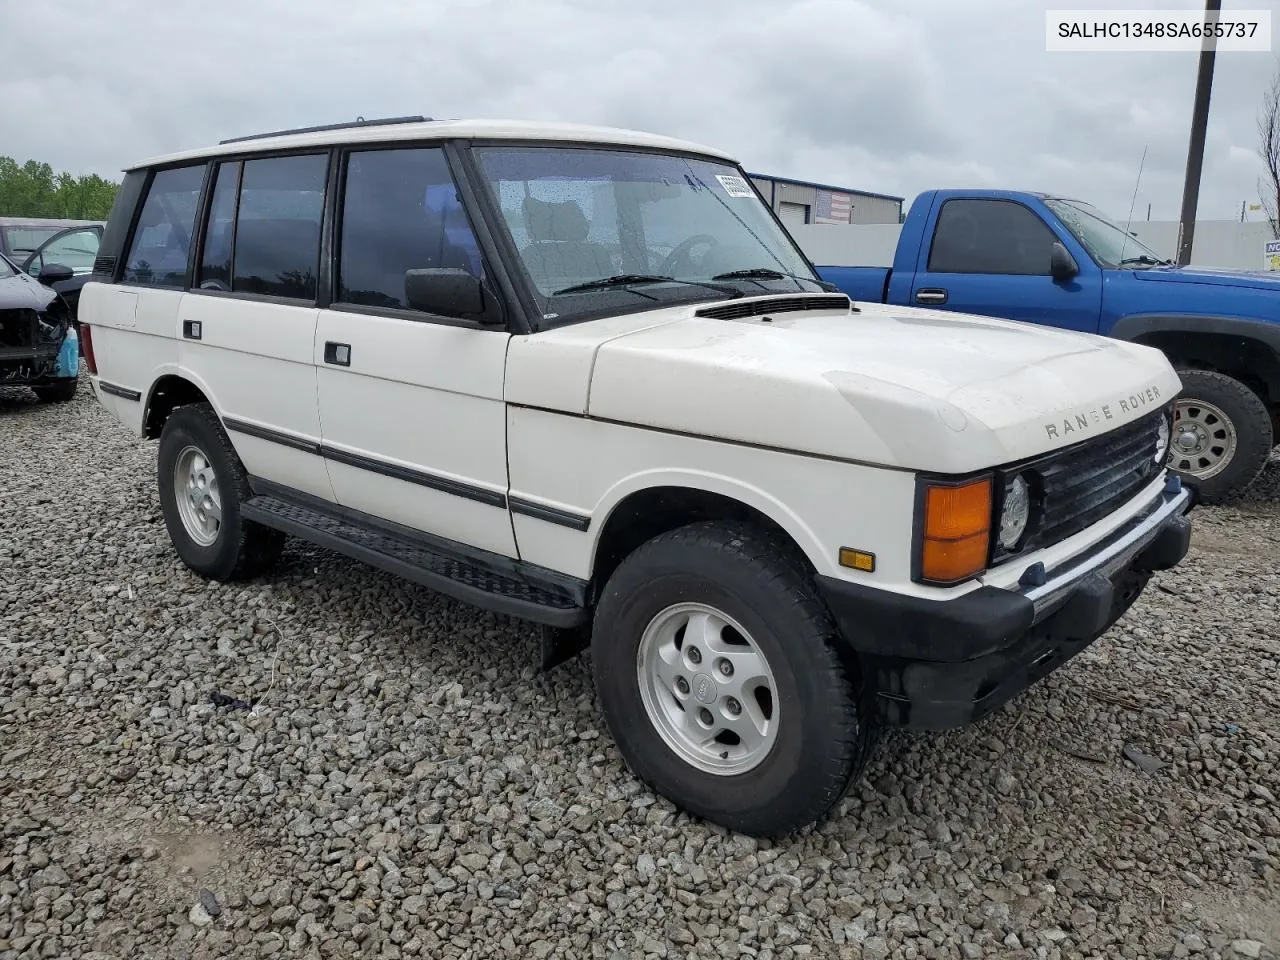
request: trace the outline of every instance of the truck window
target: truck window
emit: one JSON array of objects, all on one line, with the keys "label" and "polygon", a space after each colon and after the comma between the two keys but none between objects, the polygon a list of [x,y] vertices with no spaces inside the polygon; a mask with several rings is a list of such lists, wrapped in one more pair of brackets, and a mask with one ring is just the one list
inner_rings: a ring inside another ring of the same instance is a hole
[{"label": "truck window", "polygon": [[338,299],[347,303],[406,309],[405,276],[408,270],[423,268],[460,268],[478,277],[484,275],[480,249],[459,197],[442,149],[436,148],[392,149],[352,152],[348,160],[341,223],[338,268]]},{"label": "truck window", "polygon": [[982,199],[953,199],[945,202],[939,214],[928,262],[928,272],[1028,275],[1049,275],[1052,244],[1056,238],[1039,217],[1023,205],[1013,201]]},{"label": "truck window", "polygon": [[205,172],[205,164],[161,170],[154,176],[138,220],[122,279],[125,284],[182,289],[186,282],[187,261],[196,214],[197,203]]},{"label": "truck window", "polygon": [[207,221],[201,265],[197,281],[200,288],[230,291],[231,273],[232,241],[236,201],[236,195],[241,163],[237,161],[218,165],[211,206]]},{"label": "truck window", "polygon": [[316,294],[325,185],[329,158],[327,153],[247,160],[244,164],[236,222],[232,282],[233,291],[314,301]]}]

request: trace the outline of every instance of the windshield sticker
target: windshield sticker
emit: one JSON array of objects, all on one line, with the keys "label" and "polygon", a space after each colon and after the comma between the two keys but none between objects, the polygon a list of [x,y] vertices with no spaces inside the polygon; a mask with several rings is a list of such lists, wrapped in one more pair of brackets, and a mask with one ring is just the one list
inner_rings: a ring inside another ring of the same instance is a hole
[{"label": "windshield sticker", "polygon": [[738,176],[728,175],[716,175],[716,179],[720,182],[730,197],[752,197],[754,195],[751,189],[744,179]]}]

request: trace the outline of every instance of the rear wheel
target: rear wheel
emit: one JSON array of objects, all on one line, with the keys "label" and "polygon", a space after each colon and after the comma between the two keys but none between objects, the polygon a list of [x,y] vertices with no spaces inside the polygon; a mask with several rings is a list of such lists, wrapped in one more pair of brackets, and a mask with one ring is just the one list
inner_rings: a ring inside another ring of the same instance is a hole
[{"label": "rear wheel", "polygon": [[175,549],[189,568],[208,578],[222,581],[249,578],[265,571],[279,558],[285,535],[242,518],[239,506],[252,495],[247,474],[210,404],[202,403],[179,407],[168,417],[161,432],[158,460],[158,485],[162,511]]},{"label": "rear wheel", "polygon": [[1196,485],[1205,503],[1220,503],[1240,494],[1256,479],[1268,460],[1273,444],[1272,417],[1262,399],[1245,384],[1217,371],[1183,369],[1178,371],[1184,387],[1176,403],[1167,465]]},{"label": "rear wheel", "polygon": [[50,384],[31,388],[39,401],[46,403],[59,403],[68,402],[74,399],[77,393],[78,381],[75,377]]},{"label": "rear wheel", "polygon": [[875,741],[873,726],[861,705],[852,668],[841,658],[835,629],[810,580],[785,544],[752,527],[700,522],[657,537],[626,558],[611,577],[598,604],[592,634],[592,654],[596,683],[608,724],[626,763],[636,774],[682,809],[734,830],[763,837],[783,834],[826,817],[864,766]]}]

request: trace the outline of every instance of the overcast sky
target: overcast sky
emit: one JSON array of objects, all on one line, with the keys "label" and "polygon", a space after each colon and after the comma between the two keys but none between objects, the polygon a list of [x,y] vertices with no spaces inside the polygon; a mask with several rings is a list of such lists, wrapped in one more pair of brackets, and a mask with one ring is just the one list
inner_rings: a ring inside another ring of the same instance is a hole
[{"label": "overcast sky", "polygon": [[[1127,215],[1144,146],[1149,149],[1133,217],[1175,220],[1179,209],[1197,61],[1195,53],[1069,54],[1045,52],[1044,9],[1102,7],[1196,9],[1201,0],[1126,1],[1028,0],[376,0],[41,0],[31,16],[3,16],[0,37],[0,153],[118,179],[120,167],[137,159],[261,130],[417,112],[439,118],[483,116],[603,123],[689,138],[732,150],[749,170],[906,196],[940,186],[993,186],[1066,192],[1094,202],[1119,219]],[[1256,119],[1277,60],[1272,53],[1218,55],[1199,214],[1202,219],[1238,219],[1241,201],[1257,197]],[[1273,0],[1224,0],[1224,11],[1272,6]]]}]

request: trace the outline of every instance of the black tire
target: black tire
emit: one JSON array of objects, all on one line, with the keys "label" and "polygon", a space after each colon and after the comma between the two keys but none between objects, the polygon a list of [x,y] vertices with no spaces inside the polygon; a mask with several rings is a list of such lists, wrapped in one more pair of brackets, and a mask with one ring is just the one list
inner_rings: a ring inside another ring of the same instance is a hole
[{"label": "black tire", "polygon": [[[241,518],[240,507],[252,494],[247,474],[216,414],[208,403],[179,406],[166,420],[160,436],[157,466],[159,496],[167,528],[177,553],[186,565],[204,577],[220,581],[247,579],[265,572],[279,558],[284,542],[283,533]],[[187,446],[195,446],[202,452],[216,476],[221,501],[222,518],[216,537],[211,544],[202,545],[187,532],[178,509],[174,473],[179,455]]]},{"label": "black tire", "polygon": [[1191,406],[1198,400],[1216,407],[1231,422],[1223,429],[1234,429],[1237,449],[1219,471],[1202,479],[1189,458],[1179,457],[1178,434],[1176,427],[1167,465],[1196,487],[1204,504],[1225,503],[1240,494],[1253,483],[1267,463],[1274,443],[1271,413],[1258,395],[1246,385],[1227,375],[1213,371],[1194,369],[1178,369],[1183,386],[1177,402],[1179,407]]},{"label": "black tire", "polygon": [[[845,794],[868,760],[877,737],[856,684],[855,668],[841,657],[835,625],[790,546],[751,526],[710,522],[689,525],[651,539],[626,558],[609,579],[595,611],[591,647],[595,681],[609,728],[628,767],[655,790],[686,811],[736,831],[757,836],[779,836],[824,819]],[[637,673],[637,658],[645,628],[664,609],[687,600],[704,603],[723,611],[743,626],[766,659],[776,681],[777,734],[769,753],[754,768],[732,775],[704,772],[669,748],[646,711]]]},{"label": "black tire", "polygon": [[38,386],[32,388],[38,400],[44,403],[63,403],[72,401],[76,396],[78,385],[78,378],[69,378],[53,384]]}]

